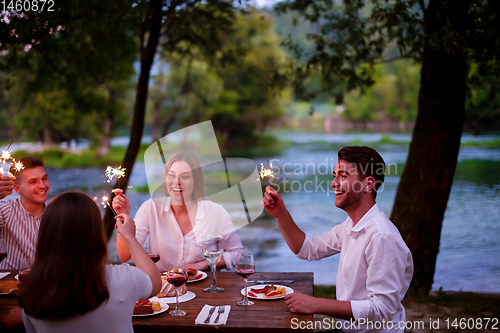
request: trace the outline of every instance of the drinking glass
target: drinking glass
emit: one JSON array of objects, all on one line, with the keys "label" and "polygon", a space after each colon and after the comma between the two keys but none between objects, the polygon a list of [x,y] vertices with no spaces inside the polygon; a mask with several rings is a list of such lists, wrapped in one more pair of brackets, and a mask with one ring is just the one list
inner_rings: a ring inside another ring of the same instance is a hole
[{"label": "drinking glass", "polygon": [[0,263],[7,257],[7,253],[5,241],[2,239],[0,239]]},{"label": "drinking glass", "polygon": [[212,284],[210,287],[203,289],[204,292],[211,293],[219,293],[224,291],[224,288],[216,286],[216,267],[218,262],[222,259],[223,251],[222,244],[223,240],[223,236],[217,235],[209,235],[202,237],[202,241],[203,253],[212,271]]},{"label": "drinking glass", "polygon": [[179,305],[179,288],[187,282],[187,270],[185,262],[182,260],[175,260],[169,262],[169,267],[167,277],[168,282],[175,286],[176,290],[176,306],[175,310],[170,311],[169,314],[173,316],[185,316],[187,312],[180,310]]},{"label": "drinking glass", "polygon": [[238,255],[235,268],[235,272],[243,278],[245,282],[245,292],[244,299],[236,303],[242,306],[250,306],[255,303],[249,300],[248,299],[247,282],[250,275],[255,273],[255,266],[254,259],[252,253],[247,251],[239,252]]},{"label": "drinking glass", "polygon": [[160,260],[160,256],[158,248],[157,242],[153,242],[149,241],[144,243],[143,247],[146,252],[152,260],[155,264],[156,263]]},{"label": "drinking glass", "polygon": [[24,279],[29,272],[32,264],[33,263],[33,259],[31,258],[26,258],[21,260],[20,261],[18,277],[18,278],[20,282],[23,282]]}]

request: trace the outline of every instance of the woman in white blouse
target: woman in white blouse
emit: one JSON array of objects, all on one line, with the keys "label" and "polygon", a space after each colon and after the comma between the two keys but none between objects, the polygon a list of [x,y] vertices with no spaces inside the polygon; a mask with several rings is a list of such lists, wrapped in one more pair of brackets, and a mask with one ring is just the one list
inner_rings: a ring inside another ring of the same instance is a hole
[{"label": "woman in white blouse", "polygon": [[[198,159],[192,154],[178,153],[168,161],[164,173],[164,197],[150,199],[141,205],[135,216],[136,230],[136,238],[140,243],[145,242],[148,235],[151,244],[156,242],[160,256],[157,266],[160,271],[168,270],[168,261],[183,259],[191,269],[204,270],[208,269],[208,262],[204,259],[200,239],[206,235],[224,235],[223,246],[224,250],[223,259],[219,262],[218,267],[225,267],[230,270],[235,263],[237,255],[242,249],[242,244],[234,229],[230,216],[222,206],[209,200],[205,200],[203,177]],[[116,196],[113,200],[113,207],[117,213],[130,213],[130,203],[128,198],[124,195],[122,190],[115,190]],[[131,256],[126,244],[118,233],[116,242],[118,255],[122,261],[129,261]]]}]

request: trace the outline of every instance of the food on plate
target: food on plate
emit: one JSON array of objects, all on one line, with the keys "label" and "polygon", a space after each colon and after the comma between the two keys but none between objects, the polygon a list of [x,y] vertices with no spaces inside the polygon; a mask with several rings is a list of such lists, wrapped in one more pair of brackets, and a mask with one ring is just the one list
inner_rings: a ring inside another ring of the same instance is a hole
[{"label": "food on plate", "polygon": [[198,270],[192,268],[188,268],[187,271],[188,277],[188,281],[191,281],[200,279],[203,275],[200,271],[199,273]]},{"label": "food on plate", "polygon": [[134,315],[153,314],[154,312],[151,301],[149,300],[144,300],[142,301],[138,301],[135,306],[133,314]]},{"label": "food on plate", "polygon": [[19,289],[20,281],[0,281],[0,293],[16,293]]},{"label": "food on plate", "polygon": [[152,304],[152,309],[155,311],[160,311],[161,309],[161,304],[157,301],[153,301]]},{"label": "food on plate", "polygon": [[278,289],[270,291],[264,293],[263,297],[266,298],[274,298],[283,296],[286,294],[286,290],[281,290],[285,288],[278,288]]},{"label": "food on plate", "polygon": [[[162,287],[160,291],[156,296],[160,298],[165,297],[175,297],[176,295],[176,291],[175,286],[171,284],[167,281],[167,277],[166,275],[162,275]],[[187,288],[185,284],[180,287],[179,288],[179,296],[183,295],[187,292]]]},{"label": "food on plate", "polygon": [[248,294],[253,297],[259,297],[255,294],[263,294],[262,297],[265,298],[274,298],[281,297],[285,295],[286,295],[286,287],[277,287],[273,285],[267,285],[263,288],[251,288]]},{"label": "food on plate", "polygon": [[273,291],[277,289],[274,285],[267,285],[263,288],[258,289],[252,288],[251,287],[250,291],[257,294],[267,293],[265,292]]}]

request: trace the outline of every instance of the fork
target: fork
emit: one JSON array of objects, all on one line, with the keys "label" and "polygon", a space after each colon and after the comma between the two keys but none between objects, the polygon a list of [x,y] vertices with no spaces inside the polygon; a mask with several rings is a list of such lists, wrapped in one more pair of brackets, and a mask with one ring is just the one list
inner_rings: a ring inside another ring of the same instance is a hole
[{"label": "fork", "polygon": [[225,306],[221,306],[223,307],[219,307],[218,312],[218,314],[214,322],[214,323],[218,323],[220,315],[220,314],[224,313],[225,309]]}]

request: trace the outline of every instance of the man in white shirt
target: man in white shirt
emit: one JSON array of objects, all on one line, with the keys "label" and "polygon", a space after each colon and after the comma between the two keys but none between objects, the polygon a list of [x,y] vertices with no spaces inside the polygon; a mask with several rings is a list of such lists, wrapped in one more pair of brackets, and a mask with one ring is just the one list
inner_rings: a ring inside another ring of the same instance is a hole
[{"label": "man in white shirt", "polygon": [[5,241],[7,256],[0,264],[0,269],[18,269],[22,259],[31,258],[35,258],[35,250],[41,217],[45,209],[45,205],[50,187],[49,179],[44,167],[43,161],[37,158],[27,157],[19,159],[24,167],[21,171],[15,172],[14,167],[9,171],[14,174],[15,179],[8,176],[4,176],[0,178],[0,199],[4,198],[15,190],[21,198],[13,200],[0,200],[0,238]]},{"label": "man in white shirt", "polygon": [[335,193],[335,205],[348,213],[348,219],[321,235],[308,238],[297,226],[288,212],[280,195],[268,186],[262,204],[267,211],[275,217],[286,242],[292,251],[301,259],[316,260],[340,253],[340,258],[336,286],[336,300],[318,298],[298,293],[293,293],[285,296],[286,302],[291,312],[311,314],[320,313],[343,319],[334,325],[341,332],[404,332],[406,320],[405,311],[401,302],[409,286],[413,273],[413,263],[411,253],[400,235],[399,231],[378,207],[375,200],[377,193],[384,180],[385,164],[381,156],[371,147],[348,146],[341,149],[338,154],[338,162],[333,172],[334,178],[331,185]]}]

